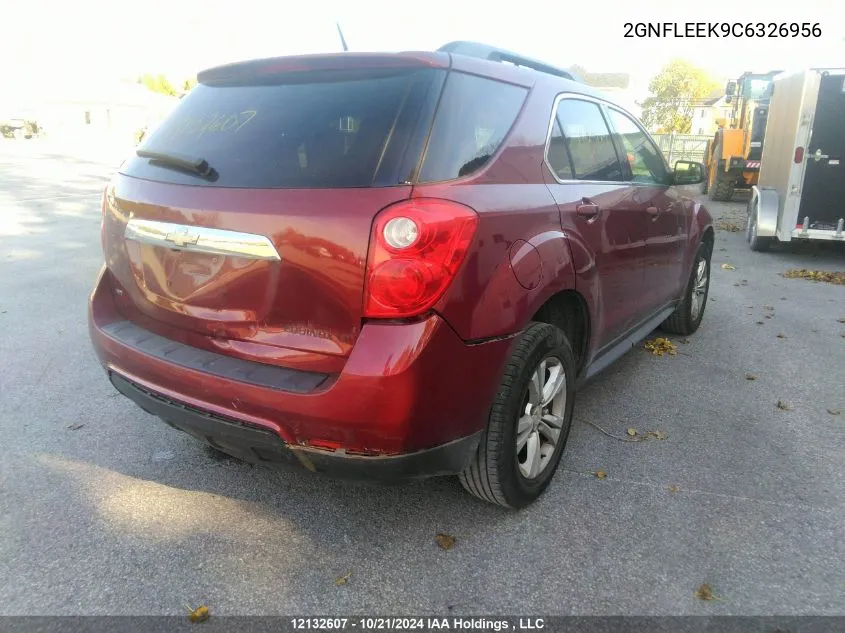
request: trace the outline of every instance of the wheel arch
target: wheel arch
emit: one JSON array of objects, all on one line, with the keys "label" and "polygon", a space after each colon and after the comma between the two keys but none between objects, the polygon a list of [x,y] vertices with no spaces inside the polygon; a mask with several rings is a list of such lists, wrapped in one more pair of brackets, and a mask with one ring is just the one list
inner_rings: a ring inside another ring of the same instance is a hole
[{"label": "wheel arch", "polygon": [[591,322],[588,304],[585,298],[575,289],[567,289],[555,293],[548,298],[531,317],[531,321],[545,323],[556,326],[565,332],[575,358],[577,375],[580,375],[586,363],[591,335]]},{"label": "wheel arch", "polygon": [[776,237],[778,228],[779,198],[777,191],[771,188],[754,186],[747,210],[748,215],[755,213],[757,222],[757,235],[761,237]]}]

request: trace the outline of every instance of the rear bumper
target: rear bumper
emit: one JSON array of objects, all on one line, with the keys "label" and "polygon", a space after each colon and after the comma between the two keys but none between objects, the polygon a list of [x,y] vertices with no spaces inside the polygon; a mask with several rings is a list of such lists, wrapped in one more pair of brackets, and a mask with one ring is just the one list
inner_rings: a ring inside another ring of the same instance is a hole
[{"label": "rear bumper", "polygon": [[121,335],[121,321],[137,333],[138,328],[118,314],[112,299],[109,275],[102,271],[89,303],[89,330],[94,349],[116,388],[149,412],[231,454],[253,462],[298,463],[310,470],[353,477],[394,479],[459,472],[470,459],[484,425],[514,339],[508,338],[467,346],[438,315],[411,324],[365,324],[340,374],[322,376],[219,356],[208,358],[203,352],[174,341],[156,342],[156,335],[129,337]]},{"label": "rear bumper", "polygon": [[273,467],[299,466],[313,472],[346,478],[380,481],[392,481],[458,473],[466,466],[477,448],[480,432],[431,449],[393,456],[371,456],[349,455],[341,451],[329,451],[286,445],[277,434],[263,428],[183,405],[146,390],[114,372],[109,372],[110,381],[114,387],[148,413],[159,417],[173,427],[187,433],[217,449],[246,461]]}]

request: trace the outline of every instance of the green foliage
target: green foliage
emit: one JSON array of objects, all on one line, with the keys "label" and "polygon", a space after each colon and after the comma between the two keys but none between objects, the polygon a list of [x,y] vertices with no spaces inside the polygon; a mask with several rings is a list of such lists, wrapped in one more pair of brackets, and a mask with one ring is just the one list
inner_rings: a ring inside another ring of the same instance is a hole
[{"label": "green foliage", "polygon": [[189,92],[197,83],[196,78],[192,77],[182,80],[176,81],[172,81],[162,74],[145,73],[138,78],[138,82],[151,91],[170,96],[177,96]]},{"label": "green foliage", "polygon": [[170,96],[177,96],[177,91],[169,81],[163,74],[154,75],[150,74],[143,74],[138,81],[148,89],[152,91]]},{"label": "green foliage", "polygon": [[642,102],[643,122],[651,129],[658,129],[665,133],[674,132],[684,134],[690,132],[694,107],[720,86],[718,83],[703,70],[682,59],[675,59],[665,66],[652,80],[649,85],[650,96]]}]

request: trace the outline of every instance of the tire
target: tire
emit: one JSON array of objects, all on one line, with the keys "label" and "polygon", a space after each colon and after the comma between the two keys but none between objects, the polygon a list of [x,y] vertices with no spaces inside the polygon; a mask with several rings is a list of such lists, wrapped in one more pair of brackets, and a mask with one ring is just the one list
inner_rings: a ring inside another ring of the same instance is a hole
[{"label": "tire", "polygon": [[[476,455],[458,479],[466,490],[480,499],[509,508],[526,507],[544,492],[557,470],[570,430],[574,403],[575,361],[570,344],[563,331],[553,325],[532,322],[522,334],[506,367],[489,415],[488,424],[482,435]],[[563,383],[548,407],[538,411],[529,401],[536,400],[532,379],[542,363],[546,364],[543,387],[550,389],[553,383],[552,372],[559,368],[562,372]],[[524,471],[532,462],[528,459],[532,445],[538,461],[536,475]],[[548,432],[554,432],[556,426],[558,431],[556,443],[550,444]],[[518,433],[520,422],[528,425],[524,432]],[[520,435],[523,441],[521,450],[516,446]],[[534,415],[527,413],[529,407],[536,411]],[[539,418],[548,409],[547,417]]]},{"label": "tire", "polygon": [[735,188],[735,184],[733,181],[717,178],[711,191],[710,196],[711,200],[716,201],[723,201],[727,202],[731,201],[734,195]]},{"label": "tire", "polygon": [[757,229],[757,216],[756,212],[749,212],[748,217],[746,231],[746,238],[752,251],[759,252],[767,252],[776,238],[768,237],[759,237]]},{"label": "tire", "polygon": [[[683,299],[674,312],[660,325],[660,329],[668,333],[680,335],[690,335],[697,331],[702,320],[706,306],[710,286],[712,245],[707,242],[702,242],[698,250]],[[694,299],[696,294],[700,301]],[[701,268],[703,264],[703,279]]]}]

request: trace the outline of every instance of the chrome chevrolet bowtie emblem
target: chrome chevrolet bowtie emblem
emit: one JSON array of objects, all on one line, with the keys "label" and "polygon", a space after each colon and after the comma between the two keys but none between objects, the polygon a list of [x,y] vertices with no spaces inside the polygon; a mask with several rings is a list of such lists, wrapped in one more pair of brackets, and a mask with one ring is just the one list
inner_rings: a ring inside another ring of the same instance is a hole
[{"label": "chrome chevrolet bowtie emblem", "polygon": [[168,233],[165,235],[165,240],[172,243],[177,246],[182,247],[195,244],[198,242],[199,237],[199,233],[193,234],[186,229],[181,229],[177,231]]}]

